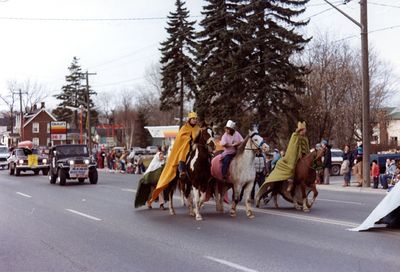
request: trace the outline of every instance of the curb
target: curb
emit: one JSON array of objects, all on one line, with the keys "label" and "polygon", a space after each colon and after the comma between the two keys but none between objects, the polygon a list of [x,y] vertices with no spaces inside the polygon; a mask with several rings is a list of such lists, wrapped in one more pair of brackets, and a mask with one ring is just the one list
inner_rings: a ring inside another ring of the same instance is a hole
[{"label": "curb", "polygon": [[332,191],[342,192],[359,193],[375,194],[382,195],[386,195],[387,193],[387,191],[383,189],[364,188],[362,187],[339,187],[336,185],[330,184],[332,185],[317,185],[317,189],[323,191],[323,190]]}]

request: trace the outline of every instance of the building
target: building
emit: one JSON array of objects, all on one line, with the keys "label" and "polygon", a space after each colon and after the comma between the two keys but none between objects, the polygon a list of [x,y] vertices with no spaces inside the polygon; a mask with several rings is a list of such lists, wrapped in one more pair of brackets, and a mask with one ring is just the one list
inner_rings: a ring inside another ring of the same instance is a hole
[{"label": "building", "polygon": [[16,115],[16,125],[14,131],[20,134],[20,141],[31,140],[34,146],[47,146],[51,143],[50,134],[50,123],[53,121],[57,121],[55,117],[49,112],[45,108],[45,103],[42,101],[40,109],[34,106],[31,112],[25,114],[23,118],[23,127],[22,136],[20,132],[21,128],[21,124],[20,115]]},{"label": "building", "polygon": [[171,146],[179,130],[179,126],[145,126],[144,128],[148,130],[152,138],[152,145],[163,146]]}]

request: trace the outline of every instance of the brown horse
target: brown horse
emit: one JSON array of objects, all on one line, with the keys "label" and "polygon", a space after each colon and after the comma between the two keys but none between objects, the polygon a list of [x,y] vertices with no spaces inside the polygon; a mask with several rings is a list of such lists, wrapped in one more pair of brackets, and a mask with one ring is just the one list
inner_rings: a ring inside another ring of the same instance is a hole
[{"label": "brown horse", "polygon": [[[325,154],[325,149],[318,150],[315,150],[304,157],[297,162],[295,170],[294,187],[291,192],[287,192],[288,181],[271,182],[264,192],[259,192],[256,197],[256,205],[258,208],[263,197],[265,205],[269,202],[271,198],[274,198],[275,207],[278,208],[277,198],[279,193],[286,201],[293,203],[295,208],[299,210],[302,208],[304,212],[309,212],[318,195],[318,193],[315,182],[317,177],[316,174],[316,170],[318,166],[322,165],[321,157]],[[308,194],[313,191],[313,197],[310,203],[308,201]]]},{"label": "brown horse", "polygon": [[[200,209],[205,200],[211,176],[210,169],[211,157],[215,148],[214,135],[213,130],[205,124],[201,128],[199,135],[193,141],[191,150],[186,161],[186,165],[187,173],[186,177],[178,180],[179,188],[188,203],[189,213],[191,216],[195,216],[196,220],[202,220],[202,217],[200,213]],[[170,214],[175,214],[175,211],[173,207],[173,194],[174,190],[173,189],[169,191],[169,206]]]}]

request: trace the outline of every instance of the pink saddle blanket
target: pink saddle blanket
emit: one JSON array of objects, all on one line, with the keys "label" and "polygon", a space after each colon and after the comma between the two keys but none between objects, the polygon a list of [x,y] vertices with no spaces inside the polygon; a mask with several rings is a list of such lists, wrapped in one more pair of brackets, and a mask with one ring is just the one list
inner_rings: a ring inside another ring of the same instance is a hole
[{"label": "pink saddle blanket", "polygon": [[[222,172],[222,154],[219,154],[212,159],[211,164],[211,174],[215,179],[223,181]],[[229,178],[229,172],[228,174],[228,180]]]}]

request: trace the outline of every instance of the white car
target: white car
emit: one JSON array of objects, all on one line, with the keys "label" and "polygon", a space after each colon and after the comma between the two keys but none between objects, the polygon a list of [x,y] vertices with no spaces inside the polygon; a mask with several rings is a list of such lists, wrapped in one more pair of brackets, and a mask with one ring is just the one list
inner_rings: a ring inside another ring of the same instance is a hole
[{"label": "white car", "polygon": [[146,148],[146,152],[147,154],[151,154],[152,155],[157,153],[158,151],[158,147],[156,146],[147,146]]},{"label": "white car", "polygon": [[8,168],[8,161],[7,161],[10,156],[10,153],[8,147],[6,146],[1,145],[0,148],[0,167],[3,169]]},{"label": "white car", "polygon": [[340,149],[336,149],[332,148],[331,151],[332,162],[331,175],[338,176],[336,175],[340,175],[340,171],[341,165],[343,161],[343,151]]}]

